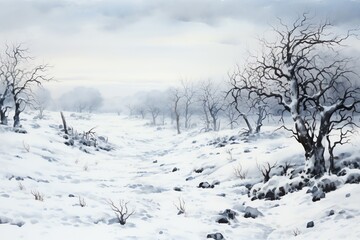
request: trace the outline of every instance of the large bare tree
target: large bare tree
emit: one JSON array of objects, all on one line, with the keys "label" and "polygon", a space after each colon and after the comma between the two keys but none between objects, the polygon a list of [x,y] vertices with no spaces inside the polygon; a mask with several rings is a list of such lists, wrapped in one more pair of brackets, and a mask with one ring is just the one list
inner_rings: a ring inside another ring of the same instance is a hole
[{"label": "large bare tree", "polygon": [[11,87],[9,79],[8,72],[6,71],[6,67],[5,63],[3,59],[1,59],[0,74],[0,124],[5,125],[7,125],[8,121],[8,110],[11,108],[7,103],[11,95]]},{"label": "large bare tree", "polygon": [[358,76],[349,68],[350,60],[339,55],[339,51],[347,39],[354,34],[350,31],[343,36],[332,33],[332,25],[328,22],[313,24],[314,20],[305,14],[289,26],[280,21],[280,28],[273,28],[277,38],[273,41],[261,40],[264,49],[262,55],[249,65],[248,69],[251,73],[249,78],[240,80],[241,86],[234,82],[233,91],[239,91],[246,90],[249,95],[253,95],[267,99],[276,99],[284,113],[289,112],[295,125],[290,130],[297,141],[303,146],[305,153],[305,173],[311,177],[319,177],[326,171],[324,154],[325,150],[324,140],[335,128],[342,129],[353,124],[353,114],[358,111],[359,102],[359,89],[354,83]]},{"label": "large bare tree", "polygon": [[41,86],[43,82],[51,80],[51,78],[47,77],[46,72],[49,66],[44,64],[33,66],[29,62],[33,59],[28,56],[27,50],[20,45],[15,45],[6,48],[5,53],[5,57],[2,61],[2,73],[5,77],[10,91],[11,96],[13,100],[14,108],[14,120],[13,127],[20,127],[20,114],[31,102],[33,98],[33,89],[34,85]]}]

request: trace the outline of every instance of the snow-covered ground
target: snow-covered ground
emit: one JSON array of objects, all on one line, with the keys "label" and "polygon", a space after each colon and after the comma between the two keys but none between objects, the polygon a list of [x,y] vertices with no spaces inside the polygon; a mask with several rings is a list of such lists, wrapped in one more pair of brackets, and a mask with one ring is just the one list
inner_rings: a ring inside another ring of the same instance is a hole
[{"label": "snow-covered ground", "polygon": [[[97,135],[107,137],[113,151],[97,150],[93,147],[83,147],[88,153],[80,149],[80,145],[67,146],[59,127],[62,121],[58,112],[47,113],[47,119],[33,120],[34,115],[24,115],[23,125],[28,134],[13,133],[8,127],[0,126],[0,233],[1,239],[102,239],[206,239],[208,234],[221,233],[225,239],[360,239],[360,184],[344,184],[319,201],[313,202],[311,194],[307,193],[309,187],[285,195],[278,200],[251,200],[246,185],[259,183],[263,179],[257,167],[266,163],[282,165],[285,161],[296,165],[303,162],[302,148],[286,132],[274,131],[275,127],[264,127],[263,132],[258,138],[249,139],[241,138],[226,142],[222,141],[237,134],[239,130],[202,133],[197,128],[178,135],[171,126],[149,126],[146,120],[132,119],[110,114],[84,115],[65,113],[69,125],[79,132],[87,131],[94,127]],[[124,226],[119,224],[109,202],[119,203],[120,199],[127,202],[129,212],[134,211]],[[358,148],[360,141],[359,135],[353,135],[351,144],[341,147],[338,151],[348,153],[349,157],[360,156]],[[226,209],[231,209],[236,214],[229,224],[217,223]],[[241,166],[246,175],[246,179],[241,179],[233,172]],[[246,211],[260,212],[257,218],[244,218]],[[288,178],[275,176],[269,181],[270,185]],[[177,215],[180,202],[185,203],[185,213]],[[34,200],[33,192],[43,194],[43,201]],[[213,188],[199,188],[200,182],[208,182]],[[314,221],[314,227],[306,228],[309,221]],[[84,200],[87,206],[80,206],[79,198]]]}]

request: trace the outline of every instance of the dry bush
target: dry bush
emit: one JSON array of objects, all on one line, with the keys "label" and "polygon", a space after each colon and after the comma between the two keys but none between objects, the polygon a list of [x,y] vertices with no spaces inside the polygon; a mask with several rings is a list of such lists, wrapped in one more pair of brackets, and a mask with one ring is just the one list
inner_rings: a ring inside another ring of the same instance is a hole
[{"label": "dry bush", "polygon": [[295,237],[301,234],[300,230],[297,228],[293,230],[293,234]]},{"label": "dry bush", "polygon": [[35,199],[36,200],[40,201],[44,201],[44,195],[41,193],[37,191],[32,190],[31,193],[33,195]]},{"label": "dry bush", "polygon": [[26,141],[21,142],[23,143],[23,147],[26,152],[30,152],[30,145],[26,143],[24,142]]},{"label": "dry bush", "polygon": [[246,179],[248,171],[244,171],[242,165],[240,164],[237,165],[239,166],[234,167],[234,175],[238,178],[243,179],[241,180]]},{"label": "dry bush", "polygon": [[20,181],[18,185],[19,189],[19,190],[24,191],[22,190],[26,190],[25,186],[24,186]]},{"label": "dry bush", "polygon": [[174,203],[174,204],[178,211],[178,215],[185,214],[186,211],[185,206],[185,201],[182,199],[180,198],[178,199],[179,203],[177,204]]},{"label": "dry bush", "polygon": [[274,165],[269,165],[271,164],[267,162],[265,166],[265,164],[261,166],[258,164],[257,163],[257,167],[262,174],[264,178],[264,183],[268,182],[270,179],[270,174],[272,169],[274,169],[277,165],[277,163],[272,164]]},{"label": "dry bush", "polygon": [[114,212],[115,213],[118,220],[121,225],[125,225],[127,220],[130,216],[134,214],[134,210],[130,212],[129,211],[127,206],[128,202],[124,202],[124,200],[120,200],[119,202],[119,206],[116,206],[113,202],[112,200],[108,200],[108,202],[111,208]]},{"label": "dry bush", "polygon": [[78,200],[79,198],[79,204],[81,207],[85,207],[86,205],[85,199],[79,196]]}]

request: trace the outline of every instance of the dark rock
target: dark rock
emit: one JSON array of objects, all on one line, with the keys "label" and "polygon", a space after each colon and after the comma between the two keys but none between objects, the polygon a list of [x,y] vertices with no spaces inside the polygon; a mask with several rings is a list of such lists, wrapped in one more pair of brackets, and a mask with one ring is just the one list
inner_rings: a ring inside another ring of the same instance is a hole
[{"label": "dark rock", "polygon": [[280,188],[279,186],[279,191],[278,195],[280,196],[284,196],[286,194],[285,189],[282,185]]},{"label": "dark rock", "polygon": [[214,188],[214,185],[212,185],[207,182],[201,182],[198,187],[201,188]]},{"label": "dark rock", "polygon": [[342,170],[338,172],[337,176],[345,176],[347,173],[348,172],[344,169],[342,169]]},{"label": "dark rock", "polygon": [[249,149],[245,149],[244,152],[245,153],[249,153],[251,151]]},{"label": "dark rock", "polygon": [[21,227],[26,223],[22,221],[17,222],[11,223],[11,225],[15,225],[16,226]]},{"label": "dark rock", "polygon": [[23,181],[25,179],[23,177],[19,177],[19,176],[14,179],[17,181]]},{"label": "dark rock", "polygon": [[313,194],[313,196],[312,201],[314,202],[318,201],[323,198],[325,198],[325,193],[321,190],[319,190]]},{"label": "dark rock", "polygon": [[179,171],[179,168],[175,167],[174,167],[172,171],[173,172]]},{"label": "dark rock", "polygon": [[69,136],[65,134],[63,137],[64,139],[68,140],[69,138]]},{"label": "dark rock", "polygon": [[306,227],[309,228],[313,228],[314,227],[314,223],[315,222],[312,221],[308,222]]},{"label": "dark rock", "polygon": [[224,197],[226,197],[226,194],[224,193],[219,193],[221,194],[217,194],[217,196]]},{"label": "dark rock", "polygon": [[221,218],[216,221],[220,224],[229,224],[229,220],[227,218],[223,217]]},{"label": "dark rock", "polygon": [[200,169],[195,169],[194,172],[197,173],[202,173],[204,169],[202,168],[198,168]]},{"label": "dark rock", "polygon": [[179,192],[183,190],[179,187],[174,187],[174,191],[179,191]]},{"label": "dark rock", "polygon": [[265,195],[265,199],[270,200],[275,200],[276,198],[275,193],[272,191],[270,190],[269,189]]},{"label": "dark rock", "polygon": [[195,178],[191,176],[188,177],[184,180],[189,181],[194,179]]},{"label": "dark rock", "polygon": [[360,174],[349,174],[349,176],[348,176],[346,181],[347,185],[348,183],[352,184],[356,183],[360,183]]},{"label": "dark rock", "polygon": [[263,192],[259,192],[257,196],[258,200],[259,198],[260,200],[265,198],[265,194]]},{"label": "dark rock", "polygon": [[352,195],[349,193],[344,196],[347,198],[348,198]]},{"label": "dark rock", "polygon": [[219,143],[216,147],[217,148],[221,148],[226,146],[227,145],[223,143]]},{"label": "dark rock", "polygon": [[212,183],[212,185],[220,185],[220,181],[218,180],[214,180]]},{"label": "dark rock", "polygon": [[244,217],[246,218],[250,218],[250,217],[255,219],[256,218],[260,216],[264,216],[263,215],[258,209],[254,208],[248,206],[248,207],[245,208],[245,213]]},{"label": "dark rock", "polygon": [[208,233],[207,238],[211,238],[216,240],[220,240],[224,239],[223,235],[220,233],[212,233],[214,234],[209,234]]},{"label": "dark rock", "polygon": [[15,128],[14,131],[15,133],[26,134],[27,134],[27,131],[25,129],[19,128]]},{"label": "dark rock", "polygon": [[329,214],[327,215],[330,216],[331,216],[335,214],[335,211],[334,210],[330,210]]},{"label": "dark rock", "polygon": [[221,215],[222,215],[228,218],[229,219],[233,220],[233,218],[234,220],[237,214],[236,212],[230,209],[226,209]]},{"label": "dark rock", "polygon": [[159,161],[155,160],[154,159],[153,163],[157,163]]},{"label": "dark rock", "polygon": [[195,140],[191,142],[193,143],[191,144],[194,144],[198,141]]},{"label": "dark rock", "polygon": [[69,193],[68,197],[72,198],[76,196],[72,194],[70,194]]}]

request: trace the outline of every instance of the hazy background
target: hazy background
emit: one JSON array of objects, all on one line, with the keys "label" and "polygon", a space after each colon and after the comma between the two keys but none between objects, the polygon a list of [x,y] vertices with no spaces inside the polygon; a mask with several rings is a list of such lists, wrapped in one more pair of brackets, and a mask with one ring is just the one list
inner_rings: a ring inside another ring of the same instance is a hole
[{"label": "hazy background", "polygon": [[[0,0],[0,31],[2,44],[23,43],[38,61],[48,63],[52,66],[50,73],[57,82],[46,84],[55,98],[76,86],[87,86],[97,88],[105,98],[130,95],[140,90],[163,89],[177,83],[180,79],[197,80],[211,79],[226,80],[228,72],[248,54],[248,50],[257,50],[256,38],[261,37],[269,32],[270,26],[278,24],[277,17],[281,17],[285,22],[292,21],[306,10],[319,19],[329,19],[341,30],[360,26],[360,0],[333,0],[323,1],[297,0],[291,1],[271,0],[126,0],[101,1],[97,0],[30,0],[26,1],[14,0]],[[359,53],[360,46],[355,46],[355,55]]]}]

